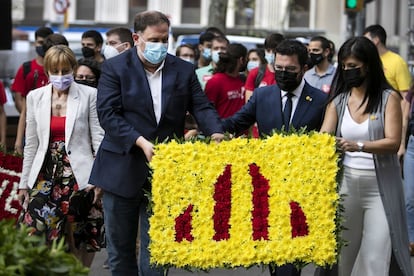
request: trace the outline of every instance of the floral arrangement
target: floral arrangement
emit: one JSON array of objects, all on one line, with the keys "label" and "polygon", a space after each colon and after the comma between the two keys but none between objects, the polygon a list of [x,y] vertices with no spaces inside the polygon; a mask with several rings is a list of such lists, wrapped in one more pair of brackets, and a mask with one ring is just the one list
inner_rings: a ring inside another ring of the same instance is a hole
[{"label": "floral arrangement", "polygon": [[18,200],[18,187],[20,179],[22,168],[22,157],[17,155],[11,154],[4,151],[0,150],[0,220],[7,219],[12,219],[16,220],[19,215],[21,210],[21,206]]},{"label": "floral arrangement", "polygon": [[219,143],[208,143],[197,141],[181,143],[176,141],[157,145],[150,165],[153,170],[152,179],[152,215],[150,219],[150,243],[151,263],[164,266],[172,266],[189,269],[194,268],[206,270],[217,267],[248,267],[258,264],[273,264],[282,265],[288,263],[304,264],[312,262],[319,266],[334,265],[337,260],[337,254],[340,243],[338,236],[339,227],[337,216],[340,205],[336,179],[339,169],[334,136],[313,132],[308,134],[275,134],[264,139],[249,139],[239,138]]}]

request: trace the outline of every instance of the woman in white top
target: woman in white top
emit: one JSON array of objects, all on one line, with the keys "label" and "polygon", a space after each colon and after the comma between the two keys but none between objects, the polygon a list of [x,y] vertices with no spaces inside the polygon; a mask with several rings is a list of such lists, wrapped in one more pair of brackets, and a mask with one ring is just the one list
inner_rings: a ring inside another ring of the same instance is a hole
[{"label": "woman in white top", "polygon": [[337,136],[337,148],[343,152],[343,174],[340,185],[340,192],[343,197],[345,228],[341,236],[349,243],[341,249],[339,261],[339,275],[348,276],[412,275],[409,252],[402,183],[397,153],[401,140],[402,118],[400,101],[402,96],[391,89],[385,78],[380,58],[374,44],[364,37],[356,37],[345,41],[338,53],[338,69],[335,74],[331,91],[331,100],[328,105],[321,131],[333,133]]}]

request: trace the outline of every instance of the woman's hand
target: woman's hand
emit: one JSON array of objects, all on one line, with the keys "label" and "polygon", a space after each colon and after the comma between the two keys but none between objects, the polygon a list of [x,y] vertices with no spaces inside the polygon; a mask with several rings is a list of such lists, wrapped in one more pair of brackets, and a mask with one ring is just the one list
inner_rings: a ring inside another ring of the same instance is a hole
[{"label": "woman's hand", "polygon": [[19,189],[18,195],[18,199],[23,209],[23,210],[27,210],[27,208],[29,201],[29,194],[27,189]]},{"label": "woman's hand", "polygon": [[342,151],[346,151],[353,152],[359,151],[359,148],[356,141],[347,140],[341,137],[336,137],[337,148]]}]

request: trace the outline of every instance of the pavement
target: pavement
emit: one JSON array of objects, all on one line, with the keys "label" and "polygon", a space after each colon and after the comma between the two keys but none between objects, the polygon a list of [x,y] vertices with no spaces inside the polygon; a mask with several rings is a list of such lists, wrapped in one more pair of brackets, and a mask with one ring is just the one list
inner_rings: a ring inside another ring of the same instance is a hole
[{"label": "pavement", "polygon": [[[189,272],[184,270],[176,269],[170,269],[168,275],[169,276],[237,276],[260,276],[264,275],[268,276],[270,275],[268,269],[263,270],[261,267],[253,267],[246,270],[241,268],[228,270],[224,269],[216,269],[212,270],[208,273],[202,272]],[[102,250],[96,254],[94,260],[92,264],[91,269],[89,276],[111,276],[110,269],[103,269],[102,265],[106,259],[107,254],[106,250]],[[301,276],[313,276],[314,271],[314,267],[311,265],[309,265],[303,269]]]}]

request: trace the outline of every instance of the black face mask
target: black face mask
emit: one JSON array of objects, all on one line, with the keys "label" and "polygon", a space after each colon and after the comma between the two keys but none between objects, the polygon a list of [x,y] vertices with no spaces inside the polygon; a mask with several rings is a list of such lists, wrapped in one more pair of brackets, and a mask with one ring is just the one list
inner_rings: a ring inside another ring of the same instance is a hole
[{"label": "black face mask", "polygon": [[311,62],[313,65],[317,65],[321,63],[322,62],[324,58],[322,53],[318,54],[312,53],[310,53],[310,58]]},{"label": "black face mask", "polygon": [[36,46],[35,48],[36,52],[39,56],[43,57],[45,56],[45,52],[43,46]]},{"label": "black face mask", "polygon": [[78,80],[75,79],[75,81],[76,83],[85,85],[90,86],[95,88],[97,87],[97,83],[96,81],[92,81],[84,79]]},{"label": "black face mask", "polygon": [[365,76],[362,76],[361,72],[361,68],[360,67],[358,68],[354,68],[346,70],[343,70],[343,76],[346,87],[349,89],[353,87],[357,87],[361,86],[365,79]]},{"label": "black face mask", "polygon": [[83,47],[82,50],[82,55],[86,58],[90,58],[94,57],[95,53],[94,49],[87,47]]},{"label": "black face mask", "polygon": [[291,92],[295,90],[299,85],[301,81],[298,81],[298,73],[291,72],[279,70],[275,70],[275,77],[276,83],[279,87],[280,89],[284,91]]}]

